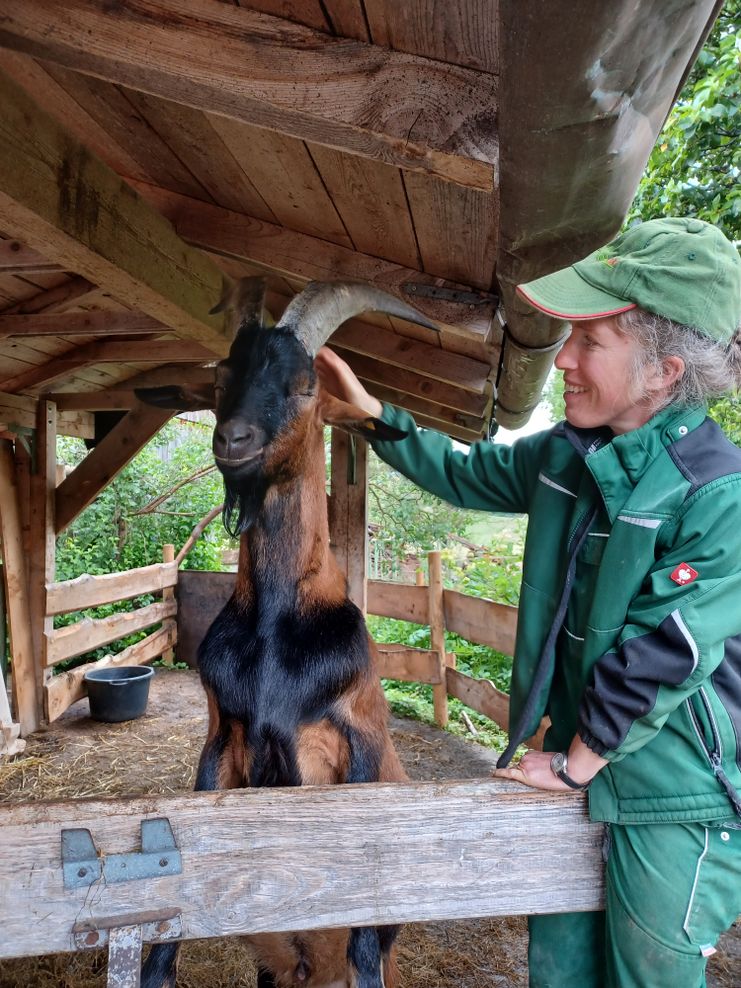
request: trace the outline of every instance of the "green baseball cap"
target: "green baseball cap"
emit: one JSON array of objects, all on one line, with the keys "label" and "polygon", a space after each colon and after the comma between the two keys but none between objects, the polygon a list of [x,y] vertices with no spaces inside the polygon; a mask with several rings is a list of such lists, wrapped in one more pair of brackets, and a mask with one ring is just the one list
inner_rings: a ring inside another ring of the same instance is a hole
[{"label": "green baseball cap", "polygon": [[741,257],[733,244],[714,226],[695,218],[663,218],[645,222],[631,228],[604,247],[573,265],[517,287],[517,292],[534,307],[552,316],[573,321],[611,316],[636,307],[692,327],[718,342],[728,343],[741,323]]}]

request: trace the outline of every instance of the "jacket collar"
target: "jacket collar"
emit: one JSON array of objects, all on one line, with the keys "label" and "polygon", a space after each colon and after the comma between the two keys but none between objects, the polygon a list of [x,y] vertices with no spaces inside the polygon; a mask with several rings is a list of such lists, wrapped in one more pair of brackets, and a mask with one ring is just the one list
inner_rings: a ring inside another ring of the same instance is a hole
[{"label": "jacket collar", "polygon": [[565,423],[564,434],[584,459],[602,495],[611,523],[615,520],[630,495],[651,464],[664,449],[703,423],[707,410],[702,406],[689,407],[672,404],[656,413],[649,421],[639,428],[615,437],[609,429],[591,430],[576,429]]}]

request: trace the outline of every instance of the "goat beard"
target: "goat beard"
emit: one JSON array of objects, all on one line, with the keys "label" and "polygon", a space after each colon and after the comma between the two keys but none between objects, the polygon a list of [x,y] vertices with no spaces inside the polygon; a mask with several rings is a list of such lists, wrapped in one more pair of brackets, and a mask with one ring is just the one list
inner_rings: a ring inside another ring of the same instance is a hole
[{"label": "goat beard", "polygon": [[225,497],[222,517],[224,526],[229,535],[235,538],[248,529],[253,525],[265,499],[269,484],[265,478],[256,477],[242,483],[224,482]]}]

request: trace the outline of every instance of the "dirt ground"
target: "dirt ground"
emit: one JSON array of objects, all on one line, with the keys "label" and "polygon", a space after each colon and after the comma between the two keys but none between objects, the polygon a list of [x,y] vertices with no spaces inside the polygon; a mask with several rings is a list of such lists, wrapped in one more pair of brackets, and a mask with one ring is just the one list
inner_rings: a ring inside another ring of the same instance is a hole
[{"label": "dirt ground", "polygon": [[[0,801],[23,801],[182,792],[191,789],[206,726],[204,697],[195,672],[156,671],[145,716],[130,723],[107,725],[90,720],[87,701],[80,701],[48,729],[32,736],[23,755],[0,764]],[[508,917],[482,920],[407,925],[398,940],[402,988],[527,988],[527,937],[524,917]],[[496,756],[480,746],[410,720],[392,719],[393,737],[410,778],[422,780],[474,778],[488,775]],[[104,951],[0,961],[0,988],[103,988],[106,982],[106,959]],[[255,976],[246,946],[237,938],[187,942],[182,945],[178,988],[254,988]],[[723,939],[708,968],[708,988],[741,988],[741,921]]]}]

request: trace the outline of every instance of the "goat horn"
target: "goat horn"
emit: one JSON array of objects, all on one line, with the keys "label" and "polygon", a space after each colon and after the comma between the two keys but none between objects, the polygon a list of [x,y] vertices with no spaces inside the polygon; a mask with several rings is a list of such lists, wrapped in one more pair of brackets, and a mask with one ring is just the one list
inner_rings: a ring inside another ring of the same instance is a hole
[{"label": "goat horn", "polygon": [[284,312],[277,327],[291,329],[312,357],[339,326],[347,320],[364,312],[374,311],[396,316],[435,330],[440,328],[413,308],[394,296],[376,287],[360,282],[312,282],[292,300]]}]

